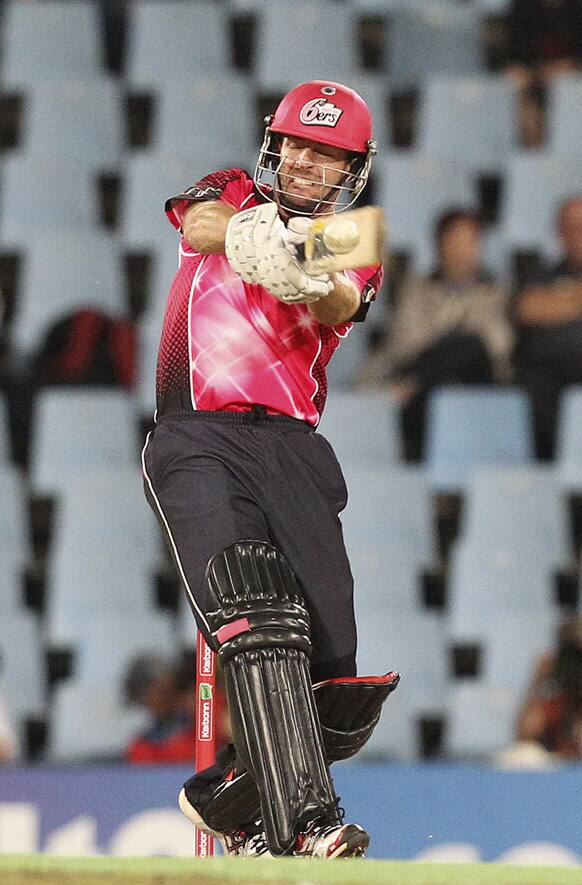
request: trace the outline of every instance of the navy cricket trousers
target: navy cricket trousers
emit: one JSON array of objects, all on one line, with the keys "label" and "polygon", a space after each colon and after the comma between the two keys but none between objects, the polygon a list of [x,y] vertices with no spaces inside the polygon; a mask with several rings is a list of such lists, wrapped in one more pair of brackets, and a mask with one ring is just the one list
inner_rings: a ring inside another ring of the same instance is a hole
[{"label": "navy cricket trousers", "polygon": [[329,442],[305,423],[286,416],[271,416],[258,409],[245,413],[198,411],[162,418],[147,439],[143,454],[145,494],[160,522],[198,624],[207,638],[205,571],[211,557],[226,546],[243,539],[267,541],[277,548],[287,559],[301,585],[311,621],[312,652],[311,673],[314,683],[328,678],[355,675],[356,633],[353,603],[353,580],[344,544],[339,514],[347,502],[347,490],[341,470]]}]

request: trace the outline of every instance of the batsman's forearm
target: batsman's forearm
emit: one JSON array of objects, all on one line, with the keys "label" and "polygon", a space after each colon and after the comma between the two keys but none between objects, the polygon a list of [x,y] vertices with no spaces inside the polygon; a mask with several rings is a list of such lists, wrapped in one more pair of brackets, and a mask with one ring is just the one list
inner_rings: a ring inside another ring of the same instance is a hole
[{"label": "batsman's forearm", "polygon": [[340,273],[332,273],[330,277],[334,285],[333,289],[330,294],[309,305],[308,309],[317,320],[324,325],[336,325],[347,321],[358,311],[360,304],[360,293],[357,286],[347,277]]},{"label": "batsman's forearm", "polygon": [[229,220],[237,211],[226,203],[216,202],[193,204],[185,214],[183,225],[183,235],[189,246],[196,251],[205,254],[223,254],[225,250],[225,236]]}]

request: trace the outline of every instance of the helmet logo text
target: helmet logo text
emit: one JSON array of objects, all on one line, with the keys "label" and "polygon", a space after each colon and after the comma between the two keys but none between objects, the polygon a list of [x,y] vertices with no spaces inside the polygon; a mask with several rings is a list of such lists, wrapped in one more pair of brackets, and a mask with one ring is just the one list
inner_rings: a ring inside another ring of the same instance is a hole
[{"label": "helmet logo text", "polygon": [[299,117],[301,122],[305,125],[315,125],[332,127],[336,126],[343,112],[343,110],[324,98],[312,99],[304,105],[301,109]]}]

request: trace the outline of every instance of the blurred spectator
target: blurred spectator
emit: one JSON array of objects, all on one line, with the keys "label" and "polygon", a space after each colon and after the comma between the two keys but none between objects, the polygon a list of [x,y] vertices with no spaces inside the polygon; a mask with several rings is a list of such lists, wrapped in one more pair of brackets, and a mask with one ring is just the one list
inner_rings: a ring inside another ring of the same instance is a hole
[{"label": "blurred spectator", "polygon": [[555,75],[579,70],[582,62],[582,2],[578,0],[513,0],[508,17],[509,35],[509,63],[505,71],[513,79],[520,93],[522,142],[528,146],[537,146],[543,141],[543,100],[544,88]]},{"label": "blurred spectator", "polygon": [[[132,741],[125,754],[128,762],[138,764],[177,763],[193,763],[195,748],[195,685],[193,668],[181,666],[157,656],[148,655],[135,659],[128,669],[124,687],[127,701],[144,708],[151,716],[151,726]],[[217,751],[231,738],[225,704],[221,692],[216,692]]]},{"label": "blurred spectator", "polygon": [[0,697],[0,764],[14,761],[18,758],[19,752],[18,743],[12,725],[10,721],[1,694]]},{"label": "blurred spectator", "polygon": [[484,270],[482,262],[482,227],[478,215],[472,211],[456,208],[448,211],[439,218],[435,228],[435,244],[439,263],[429,276],[409,274],[403,282],[387,338],[365,367],[362,377],[362,385],[386,385],[401,404],[402,427],[406,460],[418,461],[422,458],[426,406],[430,390],[439,385],[457,383],[474,384],[508,380],[511,327],[505,313],[507,300],[505,288]]},{"label": "blurred spectator", "polygon": [[555,433],[560,393],[566,385],[582,383],[582,195],[569,199],[560,207],[557,218],[557,227],[562,246],[562,258],[524,286],[516,295],[514,313],[517,335],[517,343],[514,361],[517,381],[525,386],[532,399],[537,457],[546,460],[551,459],[554,453]]},{"label": "blurred spectator", "polygon": [[571,618],[560,627],[556,649],[539,659],[527,696],[520,714],[517,729],[518,742],[534,743],[560,759],[582,759],[582,618]]}]

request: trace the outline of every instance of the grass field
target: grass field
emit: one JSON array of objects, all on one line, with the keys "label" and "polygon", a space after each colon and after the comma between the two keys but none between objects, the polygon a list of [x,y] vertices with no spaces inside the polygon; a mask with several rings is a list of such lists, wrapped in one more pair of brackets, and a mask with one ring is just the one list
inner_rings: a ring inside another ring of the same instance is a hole
[{"label": "grass field", "polygon": [[350,860],[329,862],[301,859],[257,859],[243,860],[218,858],[199,860],[188,860],[169,858],[62,858],[39,855],[0,855],[0,882],[5,885],[103,885],[110,882],[119,885],[218,885],[233,883],[268,883],[272,885],[367,885],[372,882],[381,885],[582,885],[582,868],[521,867],[486,864],[428,864],[363,860]]}]

